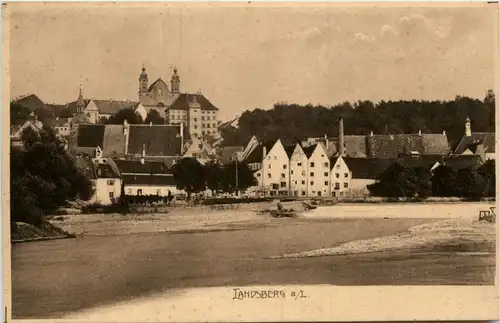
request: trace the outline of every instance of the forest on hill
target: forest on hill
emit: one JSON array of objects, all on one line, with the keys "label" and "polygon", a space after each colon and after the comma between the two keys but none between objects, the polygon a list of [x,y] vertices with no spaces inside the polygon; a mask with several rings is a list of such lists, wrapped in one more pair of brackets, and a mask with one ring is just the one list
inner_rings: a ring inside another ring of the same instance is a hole
[{"label": "forest on hill", "polygon": [[245,111],[238,120],[238,128],[230,127],[221,130],[225,146],[245,145],[253,134],[262,140],[274,140],[278,138],[286,138],[290,140],[301,140],[307,137],[334,136],[338,136],[338,117],[344,117],[344,134],[349,135],[367,135],[372,131],[376,134],[418,133],[419,129],[423,133],[440,133],[446,131],[451,147],[455,146],[464,134],[466,116],[471,119],[472,132],[495,132],[495,95],[492,90],[488,90],[483,100],[462,96],[456,96],[454,100],[446,101],[382,101],[375,103],[370,101],[346,102],[330,107],[318,105],[305,105],[278,103],[270,110],[256,109],[252,111]]}]

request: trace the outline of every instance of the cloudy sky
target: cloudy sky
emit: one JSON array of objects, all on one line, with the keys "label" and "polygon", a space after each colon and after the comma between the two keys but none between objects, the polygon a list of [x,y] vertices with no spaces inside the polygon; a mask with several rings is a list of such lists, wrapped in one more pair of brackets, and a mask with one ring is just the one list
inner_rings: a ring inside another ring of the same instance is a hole
[{"label": "cloudy sky", "polygon": [[282,5],[230,4],[220,5],[195,4],[187,6],[176,4],[137,5],[71,4],[11,4],[7,9],[10,19],[10,57],[11,97],[35,92],[44,102],[63,103],[76,99],[80,83],[86,97],[121,100],[137,100],[138,78],[143,63],[146,68],[151,82],[160,77],[169,81],[174,65],[178,67],[181,80],[181,91],[194,92],[200,90],[219,108],[222,119],[228,119],[248,109],[268,109],[277,101],[331,105],[347,100],[448,99],[458,94],[482,98],[486,90],[495,87],[498,17],[496,6],[483,4],[440,7],[435,5],[375,7],[371,5]]}]

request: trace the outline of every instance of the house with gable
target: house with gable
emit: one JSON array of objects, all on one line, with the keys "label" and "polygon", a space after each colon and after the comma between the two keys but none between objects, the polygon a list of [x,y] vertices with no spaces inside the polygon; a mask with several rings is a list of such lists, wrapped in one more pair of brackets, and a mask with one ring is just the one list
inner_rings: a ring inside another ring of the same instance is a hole
[{"label": "house with gable", "polygon": [[343,157],[339,155],[335,157],[331,157],[330,162],[331,167],[330,180],[330,188],[332,197],[347,197],[349,192],[352,190],[351,185],[352,173]]},{"label": "house with gable", "polygon": [[495,154],[495,133],[479,132],[472,132],[471,124],[471,120],[467,116],[465,123],[465,131],[464,135],[454,150],[454,154],[459,155],[476,155],[480,156],[483,161],[494,159],[496,159]]},{"label": "house with gable", "polygon": [[298,142],[294,148],[290,157],[290,187],[291,195],[295,197],[303,197],[307,196],[308,186],[307,182],[308,158],[313,151],[310,147],[303,148]]},{"label": "house with gable", "polygon": [[27,129],[32,129],[35,133],[39,133],[42,129],[43,127],[43,123],[37,119],[38,118],[34,115],[35,116],[30,116],[26,122],[23,125],[19,126],[12,126],[10,130],[10,135],[11,145],[17,147],[21,147],[23,146],[22,137],[23,132]]},{"label": "house with gable", "polygon": [[[325,148],[321,142],[311,147],[312,151],[308,157],[307,166],[307,194],[310,197],[323,197],[331,195],[330,184],[330,161]],[[305,155],[308,155],[307,150]]]}]

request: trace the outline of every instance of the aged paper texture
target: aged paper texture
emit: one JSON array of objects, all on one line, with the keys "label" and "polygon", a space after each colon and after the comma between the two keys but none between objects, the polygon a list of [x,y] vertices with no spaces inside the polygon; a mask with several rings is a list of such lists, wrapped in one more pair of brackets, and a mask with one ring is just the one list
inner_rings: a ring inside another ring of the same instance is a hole
[{"label": "aged paper texture", "polygon": [[2,87],[3,121],[2,178],[3,296],[7,321],[32,320],[98,322],[484,320],[498,320],[496,170],[496,111],[498,91],[498,3],[365,3],[4,3],[2,7]]}]

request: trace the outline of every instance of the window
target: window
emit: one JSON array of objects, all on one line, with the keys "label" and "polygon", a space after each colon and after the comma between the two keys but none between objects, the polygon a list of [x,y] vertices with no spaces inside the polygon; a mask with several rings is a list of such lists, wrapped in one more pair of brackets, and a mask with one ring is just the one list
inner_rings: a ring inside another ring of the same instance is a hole
[{"label": "window", "polygon": [[283,164],[283,169],[287,169],[287,165],[285,164]]},{"label": "window", "polygon": [[142,195],[142,189],[138,189],[137,191],[137,195],[140,196]]},{"label": "window", "polygon": [[310,185],[314,185],[314,181],[310,181]]},{"label": "window", "polygon": [[109,192],[109,198],[112,199],[114,198],[114,192]]},{"label": "window", "polygon": [[268,169],[271,169],[271,164],[269,164],[268,167]]},{"label": "window", "polygon": [[304,191],[302,191],[302,196],[305,196],[306,192]]},{"label": "window", "polygon": [[271,173],[268,173],[268,178],[271,178]]},{"label": "window", "polygon": [[329,167],[329,166],[328,162],[325,162],[324,165],[325,167]]},{"label": "window", "polygon": [[341,198],[343,196],[343,192],[341,192],[339,194]]},{"label": "window", "polygon": [[112,180],[108,180],[107,183],[107,185],[114,185],[114,182],[116,181]]},{"label": "window", "polygon": [[294,173],[293,169],[292,171],[291,169],[291,175],[295,174]]},{"label": "window", "polygon": [[194,125],[194,129],[197,129],[197,125]]},{"label": "window", "polygon": [[259,177],[262,175],[259,173],[258,172],[256,176]]},{"label": "window", "polygon": [[344,188],[348,188],[348,183],[344,183]]},{"label": "window", "polygon": [[194,122],[197,122],[197,118],[194,118]]},{"label": "window", "polygon": [[324,172],[324,176],[327,177],[328,177],[328,172]]},{"label": "window", "polygon": [[299,162],[298,161],[297,166],[302,166],[302,164],[303,163]]},{"label": "window", "polygon": [[203,117],[202,115],[201,120],[204,121],[205,119],[204,115]]},{"label": "window", "polygon": [[310,175],[312,178],[314,176],[314,172],[311,172]]},{"label": "window", "polygon": [[328,181],[326,181],[324,182],[325,186],[328,186],[329,185]]},{"label": "window", "polygon": [[279,189],[278,184],[272,184],[272,188],[275,190]]},{"label": "window", "polygon": [[347,178],[348,178],[348,173],[344,173],[344,177]]},{"label": "window", "polygon": [[339,179],[339,175],[341,174],[337,173],[335,174],[337,179],[338,177]]},{"label": "window", "polygon": [[310,165],[310,167],[314,167],[314,162],[311,162]]},{"label": "window", "polygon": [[286,187],[286,182],[281,182],[281,186],[282,188]]},{"label": "window", "polygon": [[281,178],[285,178],[285,174],[283,173],[281,173]]},{"label": "window", "polygon": [[322,154],[321,157],[324,157],[324,154]]},{"label": "window", "polygon": [[297,182],[299,181],[295,181],[295,184],[299,183]]},{"label": "window", "polygon": [[305,171],[302,171],[302,176],[305,176],[306,175]]},{"label": "window", "polygon": [[333,194],[333,197],[336,197],[336,192],[331,193]]},{"label": "window", "polygon": [[335,188],[336,190],[340,189],[340,183],[336,182],[335,184]]},{"label": "window", "polygon": [[205,131],[202,131],[202,135],[205,135]]},{"label": "window", "polygon": [[304,185],[305,185],[305,180],[302,180],[301,184]]}]

